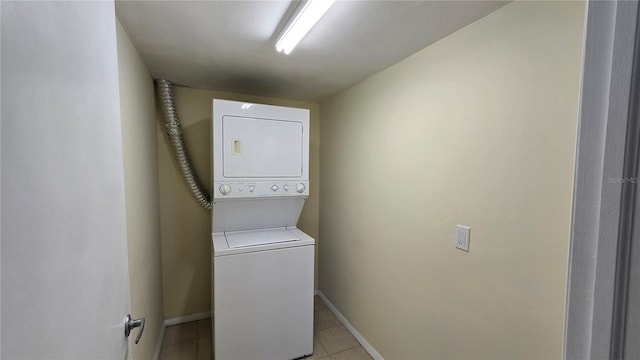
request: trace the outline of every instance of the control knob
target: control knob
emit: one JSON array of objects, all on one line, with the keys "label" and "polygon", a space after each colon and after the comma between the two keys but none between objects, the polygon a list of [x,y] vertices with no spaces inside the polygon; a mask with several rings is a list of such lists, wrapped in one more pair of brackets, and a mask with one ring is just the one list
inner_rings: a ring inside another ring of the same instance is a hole
[{"label": "control knob", "polygon": [[279,189],[278,185],[274,184],[271,188],[271,190],[275,192]]},{"label": "control knob", "polygon": [[224,184],[219,187],[220,194],[221,193],[223,195],[227,195],[231,192],[231,188],[228,184]]},{"label": "control knob", "polygon": [[283,184],[283,188],[286,192],[287,191],[289,190],[289,187],[286,183],[284,186]]},{"label": "control knob", "polygon": [[249,186],[249,190],[250,192],[254,192],[255,188],[255,185],[251,184]]},{"label": "control knob", "polygon": [[299,193],[303,193],[305,191],[306,187],[304,183],[298,183],[296,187],[296,191]]}]

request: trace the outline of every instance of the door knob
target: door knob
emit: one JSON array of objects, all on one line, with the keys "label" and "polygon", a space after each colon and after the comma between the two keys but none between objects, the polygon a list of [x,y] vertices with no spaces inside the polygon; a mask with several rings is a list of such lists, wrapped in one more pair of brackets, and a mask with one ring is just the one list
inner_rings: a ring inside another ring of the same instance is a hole
[{"label": "door knob", "polygon": [[130,314],[127,314],[126,318],[125,329],[125,337],[128,337],[133,329],[137,327],[141,327],[140,328],[137,335],[135,340],[135,344],[138,344],[143,333],[144,329],[145,322],[145,318],[144,317],[137,319],[132,319]]}]

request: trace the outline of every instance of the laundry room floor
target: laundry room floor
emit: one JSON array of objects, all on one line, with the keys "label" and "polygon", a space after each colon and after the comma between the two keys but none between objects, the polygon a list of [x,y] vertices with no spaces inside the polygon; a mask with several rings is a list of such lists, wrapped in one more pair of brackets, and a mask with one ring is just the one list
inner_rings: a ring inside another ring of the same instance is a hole
[{"label": "laundry room floor", "polygon": [[[372,359],[366,351],[351,334],[340,322],[320,299],[316,296],[314,300],[314,354],[303,360],[368,360]],[[205,319],[167,327],[162,345],[160,360],[212,360],[211,319]]]}]

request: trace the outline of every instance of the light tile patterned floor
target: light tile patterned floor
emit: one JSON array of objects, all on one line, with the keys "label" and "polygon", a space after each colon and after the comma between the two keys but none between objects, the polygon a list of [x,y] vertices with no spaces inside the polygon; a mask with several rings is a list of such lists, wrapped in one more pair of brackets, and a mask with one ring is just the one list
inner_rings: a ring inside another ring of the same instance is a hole
[{"label": "light tile patterned floor", "polygon": [[[314,354],[303,360],[372,360],[366,351],[317,296],[314,299]],[[212,360],[211,319],[201,320],[167,327],[159,360]]]},{"label": "light tile patterned floor", "polygon": [[203,319],[205,320],[196,321],[167,327],[163,341],[160,357],[161,360],[212,360],[211,319]]}]

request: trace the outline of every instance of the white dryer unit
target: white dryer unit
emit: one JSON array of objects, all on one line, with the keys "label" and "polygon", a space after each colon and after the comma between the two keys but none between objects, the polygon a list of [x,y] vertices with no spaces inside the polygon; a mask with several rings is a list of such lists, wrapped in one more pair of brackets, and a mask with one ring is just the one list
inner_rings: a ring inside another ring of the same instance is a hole
[{"label": "white dryer unit", "polygon": [[281,360],[298,358],[313,353],[314,239],[295,227],[308,192],[309,110],[222,100],[213,100],[213,204],[212,227],[213,331],[214,351],[216,360],[239,359]]}]

